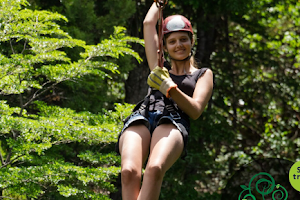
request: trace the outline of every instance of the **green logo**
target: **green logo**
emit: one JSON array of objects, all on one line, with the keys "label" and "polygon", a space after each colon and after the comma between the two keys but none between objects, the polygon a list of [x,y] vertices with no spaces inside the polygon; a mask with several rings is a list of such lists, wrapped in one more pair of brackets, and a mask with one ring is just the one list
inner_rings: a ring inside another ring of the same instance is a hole
[{"label": "green logo", "polygon": [[300,191],[300,161],[299,161],[295,163],[294,163],[290,169],[289,174],[289,180],[292,186],[295,190]]},{"label": "green logo", "polygon": [[[248,187],[246,185],[242,185],[240,186],[243,190],[240,194],[238,200],[247,200],[249,196],[252,200],[256,200],[257,195],[261,196],[263,200],[265,200],[265,196],[269,195],[270,193],[272,196],[272,200],[281,199],[281,200],[285,200],[288,198],[288,194],[286,189],[282,186],[279,184],[275,184],[274,178],[269,174],[265,172],[261,172],[253,176],[250,181]],[[256,190],[252,191],[253,188],[251,186],[254,179],[255,179],[258,178],[260,179],[255,183],[255,189]]]}]

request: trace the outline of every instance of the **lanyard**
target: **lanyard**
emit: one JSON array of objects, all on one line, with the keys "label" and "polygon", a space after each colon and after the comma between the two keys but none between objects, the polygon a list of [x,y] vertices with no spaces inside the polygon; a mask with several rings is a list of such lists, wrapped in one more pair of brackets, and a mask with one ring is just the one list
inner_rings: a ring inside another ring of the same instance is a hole
[{"label": "lanyard", "polygon": [[162,68],[163,68],[164,57],[163,56],[163,23],[163,10],[167,4],[168,2],[168,0],[154,0],[159,10],[158,21],[158,36],[159,40],[158,42],[159,44],[157,54],[158,52],[158,66]]}]

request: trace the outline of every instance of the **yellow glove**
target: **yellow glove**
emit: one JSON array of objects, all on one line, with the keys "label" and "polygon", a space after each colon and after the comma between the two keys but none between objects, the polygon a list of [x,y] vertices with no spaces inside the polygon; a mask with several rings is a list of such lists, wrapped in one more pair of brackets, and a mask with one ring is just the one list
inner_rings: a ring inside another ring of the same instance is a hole
[{"label": "yellow glove", "polygon": [[177,86],[173,81],[170,76],[168,71],[165,67],[163,68],[162,68],[158,66],[154,68],[149,75],[147,80],[147,84],[151,87],[152,87],[158,90],[164,94],[167,98],[170,98],[170,94],[169,93],[170,89],[174,88],[178,87]]}]

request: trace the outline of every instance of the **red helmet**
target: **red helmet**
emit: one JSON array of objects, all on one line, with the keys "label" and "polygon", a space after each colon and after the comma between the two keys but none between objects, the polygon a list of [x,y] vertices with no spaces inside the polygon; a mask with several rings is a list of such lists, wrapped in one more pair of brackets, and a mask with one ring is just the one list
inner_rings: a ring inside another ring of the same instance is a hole
[{"label": "red helmet", "polygon": [[193,30],[190,22],[188,19],[181,15],[173,15],[166,18],[163,23],[163,34],[166,34],[171,32],[180,31],[185,31],[189,32],[193,34]]}]

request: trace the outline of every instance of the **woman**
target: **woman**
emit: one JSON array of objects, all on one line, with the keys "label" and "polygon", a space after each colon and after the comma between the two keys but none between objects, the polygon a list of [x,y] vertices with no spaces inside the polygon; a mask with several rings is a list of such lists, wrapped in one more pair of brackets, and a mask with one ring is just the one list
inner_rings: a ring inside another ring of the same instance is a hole
[{"label": "woman", "polygon": [[[151,71],[147,81],[148,85],[155,89],[150,89],[148,98],[150,102],[146,106],[147,113],[137,112],[133,113],[125,124],[118,141],[118,150],[121,155],[121,171],[122,193],[123,200],[154,200],[159,198],[162,183],[164,175],[169,168],[174,164],[179,157],[185,154],[186,143],[189,129],[189,118],[196,119],[201,115],[211,96],[213,88],[213,75],[211,70],[207,69],[197,69],[194,65],[191,55],[192,49],[194,43],[193,32],[190,22],[184,17],[179,15],[171,16],[165,19],[163,24],[164,40],[164,50],[169,56],[170,60],[170,64],[163,69],[157,66],[158,58],[157,52],[158,48],[158,37],[156,29],[156,25],[158,18],[158,8],[154,2],[144,20],[144,34],[145,48],[148,64]],[[143,178],[142,186],[141,187],[142,168],[148,157],[148,159]]]}]

